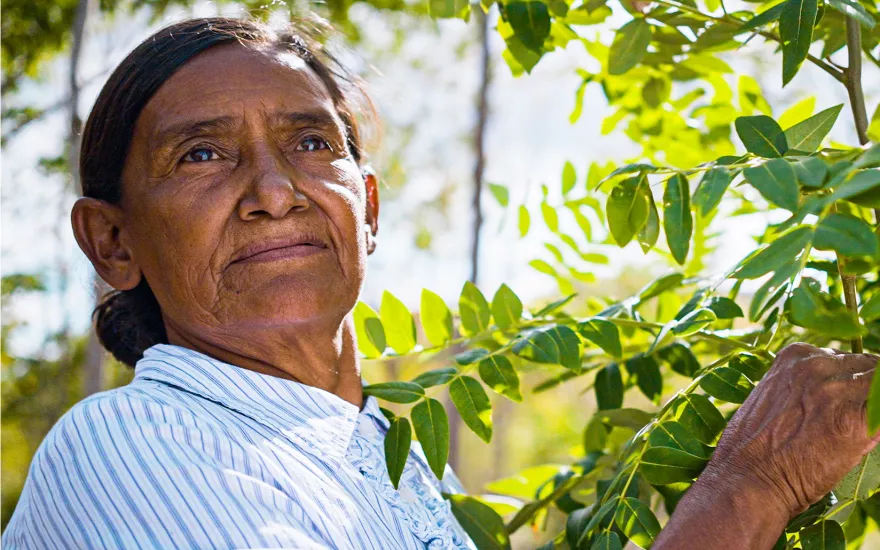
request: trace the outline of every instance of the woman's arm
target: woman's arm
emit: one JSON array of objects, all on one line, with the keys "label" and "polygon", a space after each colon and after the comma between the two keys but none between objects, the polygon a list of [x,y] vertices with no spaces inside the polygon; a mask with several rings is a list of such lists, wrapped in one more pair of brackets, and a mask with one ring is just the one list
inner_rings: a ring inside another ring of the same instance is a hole
[{"label": "woman's arm", "polygon": [[730,421],[707,468],[679,503],[670,521],[653,546],[654,550],[707,550],[737,548],[760,550],[772,548],[789,520],[822,497],[873,448],[878,439],[869,437],[866,424],[865,403],[878,357],[864,354],[844,354],[803,344],[793,344],[779,353],[772,368]]}]

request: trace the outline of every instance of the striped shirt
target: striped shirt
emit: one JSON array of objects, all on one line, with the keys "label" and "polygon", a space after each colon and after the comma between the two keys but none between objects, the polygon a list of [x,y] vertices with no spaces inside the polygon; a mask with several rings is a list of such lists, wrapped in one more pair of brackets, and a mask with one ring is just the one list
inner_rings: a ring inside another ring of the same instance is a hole
[{"label": "striped shirt", "polygon": [[229,365],[199,353],[176,346],[159,345],[149,349],[136,367],[134,380],[126,386],[91,396],[74,406],[51,430],[34,456],[19,503],[2,537],[3,549],[159,549],[328,548],[351,549],[475,549],[440,493],[463,491],[448,466],[442,482],[432,475],[419,445],[414,442],[397,491],[391,484],[384,461],[384,435],[389,425],[373,397],[366,398],[363,410],[324,390]]}]

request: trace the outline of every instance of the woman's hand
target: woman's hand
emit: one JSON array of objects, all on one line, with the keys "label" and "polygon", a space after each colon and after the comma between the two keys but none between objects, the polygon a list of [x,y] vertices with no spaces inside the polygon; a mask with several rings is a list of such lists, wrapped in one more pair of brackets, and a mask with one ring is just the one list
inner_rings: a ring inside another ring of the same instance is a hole
[{"label": "woman's hand", "polygon": [[667,527],[658,538],[655,549],[771,548],[787,522],[825,494],[874,447],[878,439],[869,437],[866,424],[865,405],[872,377],[879,358],[873,355],[840,353],[803,344],[792,344],[779,353],[771,369],[734,416],[725,431],[710,462],[703,473],[679,504]]}]

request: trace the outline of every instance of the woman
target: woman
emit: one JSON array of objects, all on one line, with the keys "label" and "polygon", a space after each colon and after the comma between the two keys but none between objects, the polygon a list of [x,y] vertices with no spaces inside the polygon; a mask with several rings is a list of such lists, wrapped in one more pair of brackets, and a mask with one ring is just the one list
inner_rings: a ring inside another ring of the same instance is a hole
[{"label": "woman", "polygon": [[[379,206],[376,178],[362,167],[363,153],[356,111],[357,87],[302,27],[277,33],[255,23],[226,19],[200,19],[174,24],[145,41],[122,62],[102,90],[84,131],[80,166],[84,195],[73,208],[72,221],[77,241],[101,277],[115,289],[95,311],[100,342],[119,360],[136,368],[132,384],[84,399],[58,422],[36,453],[23,494],[2,541],[7,548],[432,548],[475,548],[440,494],[462,490],[449,469],[441,481],[432,475],[418,446],[414,445],[397,491],[391,484],[384,465],[383,437],[388,425],[373,398],[364,399],[351,312],[363,283],[367,255],[376,248]],[[789,517],[822,494],[868,449],[862,407],[873,360],[864,356],[832,355],[805,345],[782,353],[772,372],[734,419],[704,476],[684,498],[657,548],[770,548]],[[815,414],[809,433],[800,428],[804,406],[845,403],[844,415]],[[834,444],[839,451],[830,465],[817,471],[809,452]],[[833,397],[820,391],[831,379],[846,386]]]}]

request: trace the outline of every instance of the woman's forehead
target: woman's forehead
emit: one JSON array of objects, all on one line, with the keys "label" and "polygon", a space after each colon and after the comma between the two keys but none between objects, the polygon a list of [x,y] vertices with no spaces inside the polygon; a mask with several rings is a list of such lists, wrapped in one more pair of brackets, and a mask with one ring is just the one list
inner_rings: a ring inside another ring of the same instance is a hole
[{"label": "woman's forehead", "polygon": [[241,117],[254,110],[264,113],[280,112],[321,114],[338,120],[330,93],[315,72],[298,56],[291,52],[259,51],[237,44],[229,44],[212,48],[198,55],[184,65],[165,82],[147,104],[138,119],[137,128],[149,140],[186,120],[210,120]]}]

